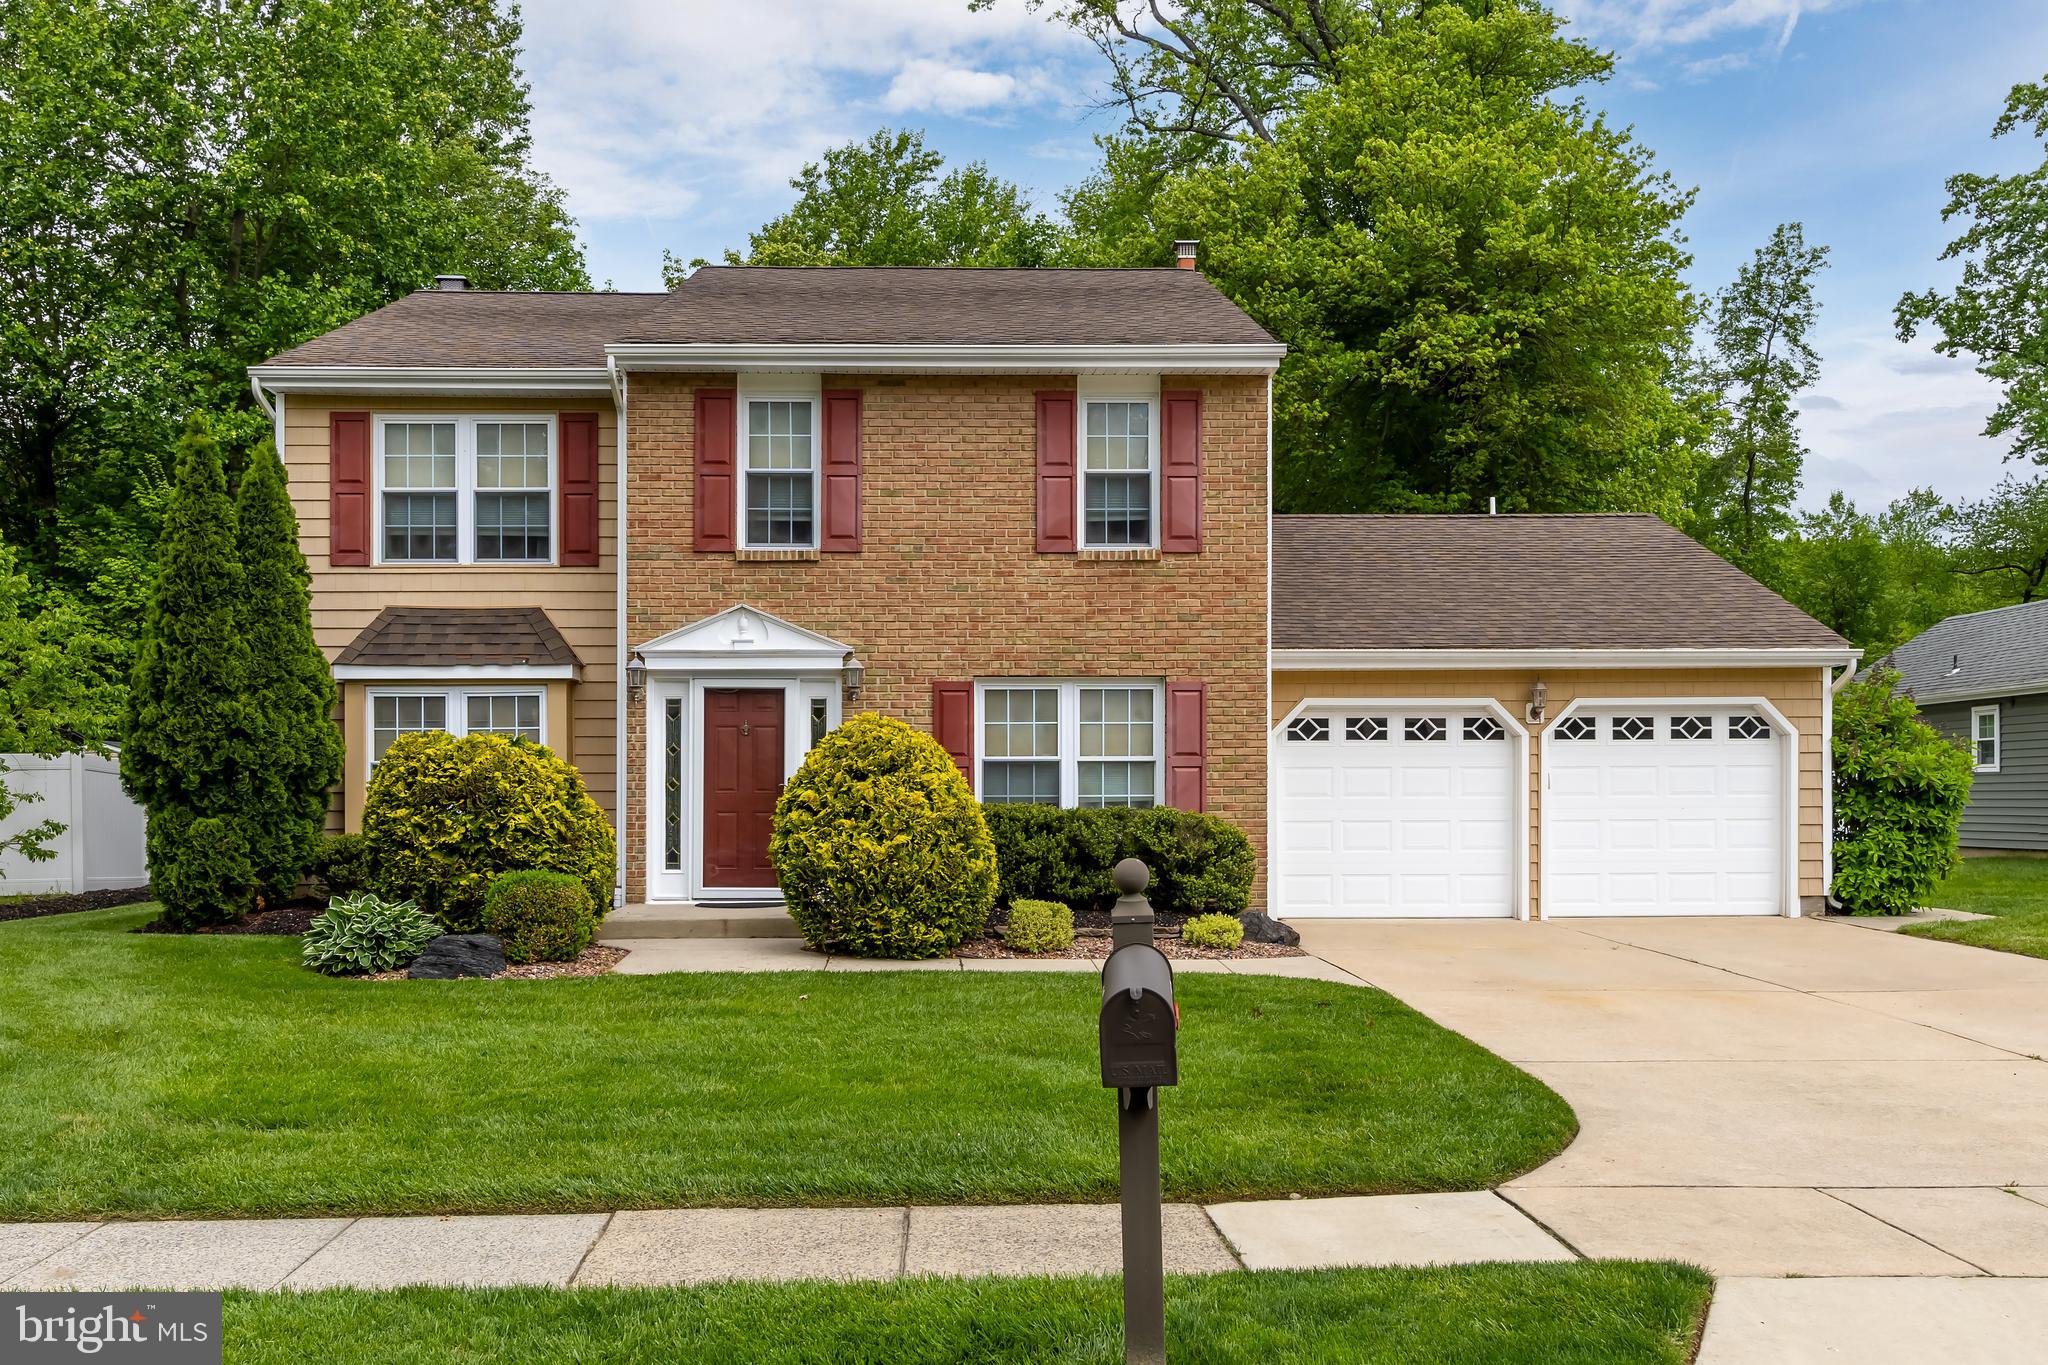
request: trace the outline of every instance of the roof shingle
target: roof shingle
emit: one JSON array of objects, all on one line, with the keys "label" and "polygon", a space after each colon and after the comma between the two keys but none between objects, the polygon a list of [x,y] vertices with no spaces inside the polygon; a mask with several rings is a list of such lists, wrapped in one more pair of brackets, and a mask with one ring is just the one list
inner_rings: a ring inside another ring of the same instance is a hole
[{"label": "roof shingle", "polygon": [[1980,697],[2048,689],[2048,601],[2038,601],[1946,618],[1895,650],[1878,664],[1900,671],[1902,689],[1923,703],[1948,697]]},{"label": "roof shingle", "polygon": [[604,368],[606,344],[631,328],[637,315],[668,299],[667,294],[577,293],[526,293],[423,290],[406,296],[268,360],[265,365],[427,368]]},{"label": "roof shingle", "polygon": [[1279,516],[1273,520],[1273,646],[1277,649],[1548,649],[1850,648],[1845,640],[1684,534],[1650,515],[1397,516]]},{"label": "roof shingle", "polygon": [[406,667],[453,667],[483,665],[576,666],[580,661],[543,610],[537,607],[387,607],[335,658],[335,665]]}]

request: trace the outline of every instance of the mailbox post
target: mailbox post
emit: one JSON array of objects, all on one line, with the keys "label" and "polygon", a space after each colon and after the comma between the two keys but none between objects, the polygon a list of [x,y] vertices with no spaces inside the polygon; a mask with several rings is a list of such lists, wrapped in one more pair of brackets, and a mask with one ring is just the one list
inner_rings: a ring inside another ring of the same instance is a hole
[{"label": "mailbox post", "polygon": [[1154,944],[1154,913],[1144,893],[1150,871],[1137,859],[1124,859],[1113,870],[1121,895],[1111,915],[1114,948],[1103,968],[1099,1034],[1103,1085],[1117,1090],[1123,1272],[1125,1359],[1128,1365],[1164,1365],[1164,1327],[1162,1196],[1157,1095],[1160,1087],[1177,1085],[1176,1014],[1171,963]]}]

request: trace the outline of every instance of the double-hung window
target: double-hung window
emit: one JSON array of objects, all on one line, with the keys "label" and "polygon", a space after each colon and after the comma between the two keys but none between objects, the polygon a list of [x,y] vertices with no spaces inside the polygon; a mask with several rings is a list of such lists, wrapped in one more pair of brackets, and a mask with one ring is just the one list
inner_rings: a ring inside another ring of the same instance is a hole
[{"label": "double-hung window", "polygon": [[369,697],[371,739],[370,760],[372,766],[402,734],[442,730],[453,735],[497,734],[538,744],[543,742],[543,692],[537,689],[371,689]]},{"label": "double-hung window", "polygon": [[990,681],[979,686],[979,791],[984,802],[1000,804],[1037,803],[1072,807],[1149,807],[1158,803],[1162,751],[1160,687],[1153,682],[1028,682]]},{"label": "double-hung window", "polygon": [[1971,747],[1975,771],[1982,773],[1994,773],[2000,770],[2000,712],[1996,705],[1974,707],[1971,712]]},{"label": "double-hung window", "polygon": [[742,520],[746,548],[777,549],[816,549],[817,470],[816,405],[812,398],[747,398],[742,450]]},{"label": "double-hung window", "polygon": [[550,563],[553,558],[554,423],[551,419],[479,417],[431,418],[391,417],[377,422],[380,537],[380,563]]},{"label": "double-hung window", "polygon": [[1156,503],[1156,402],[1150,399],[1089,399],[1082,402],[1082,549],[1151,548],[1155,543]]}]

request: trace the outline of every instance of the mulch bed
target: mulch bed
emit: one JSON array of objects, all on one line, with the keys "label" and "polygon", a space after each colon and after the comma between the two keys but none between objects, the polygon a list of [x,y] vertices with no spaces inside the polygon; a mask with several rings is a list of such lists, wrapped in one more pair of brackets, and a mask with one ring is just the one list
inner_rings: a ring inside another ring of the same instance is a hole
[{"label": "mulch bed", "polygon": [[[303,934],[315,917],[325,908],[323,902],[309,898],[302,898],[277,907],[252,914],[230,924],[197,929],[188,932],[211,935],[233,935],[244,934],[290,936]],[[174,933],[187,932],[172,928],[159,918],[139,927],[135,933]]]},{"label": "mulch bed", "polygon": [[[963,942],[954,955],[963,958],[1057,958],[1106,959],[1113,947],[1108,911],[1076,912],[1076,940],[1069,949],[1033,954],[1012,950],[1001,937],[1001,928],[1008,916],[999,910],[992,915],[986,936]],[[1232,959],[1306,956],[1302,948],[1246,942],[1233,950],[1206,949],[1184,943],[1179,936],[1179,926],[1186,916],[1159,914],[1155,928],[1157,946],[1169,959]]]},{"label": "mulch bed", "polygon": [[[578,958],[568,962],[513,965],[496,977],[475,979],[508,980],[533,980],[607,975],[627,954],[627,950],[593,943],[584,949]],[[346,979],[368,981],[389,981],[409,979],[405,970],[376,973]]]},{"label": "mulch bed", "polygon": [[0,904],[0,922],[112,908],[151,901],[154,897],[150,887],[118,888],[30,899]]}]

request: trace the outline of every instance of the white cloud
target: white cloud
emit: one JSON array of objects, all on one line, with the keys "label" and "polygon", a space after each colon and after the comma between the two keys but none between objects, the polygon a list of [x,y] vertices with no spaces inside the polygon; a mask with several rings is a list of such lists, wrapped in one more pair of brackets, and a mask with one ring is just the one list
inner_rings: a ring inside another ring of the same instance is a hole
[{"label": "white cloud", "polygon": [[957,116],[1041,101],[1049,93],[1046,84],[1029,76],[961,66],[942,61],[922,58],[909,62],[896,74],[880,102],[890,112],[932,111]]},{"label": "white cloud", "polygon": [[1706,42],[1733,37],[1752,40],[1761,34],[1768,50],[1780,55],[1789,43],[1802,16],[1847,8],[1862,0],[1560,0],[1559,9],[1571,21],[1579,35],[1602,43],[1640,51],[1691,47]]}]

